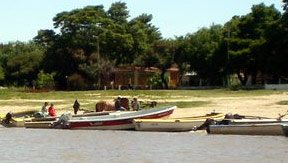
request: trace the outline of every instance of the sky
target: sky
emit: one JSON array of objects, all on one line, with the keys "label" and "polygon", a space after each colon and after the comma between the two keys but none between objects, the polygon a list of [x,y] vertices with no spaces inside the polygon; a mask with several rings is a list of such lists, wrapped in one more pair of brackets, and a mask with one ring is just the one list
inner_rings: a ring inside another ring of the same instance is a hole
[{"label": "sky", "polygon": [[[268,6],[274,4],[277,9],[282,12],[282,0],[121,0],[121,2],[126,2],[130,14],[130,18],[134,18],[143,13],[153,14],[152,24],[158,27],[164,38],[173,38],[176,36],[183,36],[189,33],[196,32],[199,28],[211,26],[213,23],[222,25],[229,20],[235,15],[244,15],[250,12],[252,5],[263,3]],[[82,8],[89,5],[103,5],[107,11],[113,2],[117,2],[120,0],[0,0],[0,43],[7,43],[13,41],[28,41],[33,39],[37,34],[38,30],[43,29],[53,29],[53,18],[58,13],[65,11],[70,11],[77,8]]]}]

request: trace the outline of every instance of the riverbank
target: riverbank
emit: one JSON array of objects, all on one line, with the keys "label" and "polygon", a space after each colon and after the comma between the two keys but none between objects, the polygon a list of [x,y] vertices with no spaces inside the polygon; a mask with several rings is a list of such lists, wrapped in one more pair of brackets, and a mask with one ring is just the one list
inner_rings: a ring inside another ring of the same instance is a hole
[{"label": "riverbank", "polygon": [[270,117],[274,118],[279,116],[279,113],[284,114],[288,109],[288,91],[268,91],[264,90],[250,91],[232,91],[219,89],[221,90],[189,90],[191,91],[183,90],[173,90],[137,91],[90,91],[62,92],[58,91],[35,93],[28,93],[24,91],[14,90],[0,90],[0,113],[4,114],[10,111],[14,112],[33,109],[40,109],[44,102],[54,103],[58,115],[64,112],[69,111],[73,112],[73,108],[72,108],[74,100],[77,99],[80,103],[82,108],[86,110],[94,110],[94,107],[97,102],[103,100],[112,102],[114,98],[120,95],[131,99],[136,96],[140,100],[146,103],[153,101],[157,101],[161,105],[175,105],[178,107],[171,116],[173,117],[192,116],[196,116],[206,114],[213,111],[217,112],[256,116]]}]

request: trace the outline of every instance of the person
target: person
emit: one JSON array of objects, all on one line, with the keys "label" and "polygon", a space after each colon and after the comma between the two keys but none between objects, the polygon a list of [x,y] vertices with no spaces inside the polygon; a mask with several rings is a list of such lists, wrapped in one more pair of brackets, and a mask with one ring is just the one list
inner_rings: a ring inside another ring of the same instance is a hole
[{"label": "person", "polygon": [[122,111],[127,110],[125,108],[121,106],[121,101],[120,103],[121,97],[119,97],[116,99],[115,100],[114,106],[115,104],[114,108],[115,106],[115,111]]},{"label": "person", "polygon": [[11,111],[9,111],[6,115],[4,120],[3,121],[4,123],[8,125],[9,124],[11,119],[12,119],[12,115],[13,115]]},{"label": "person", "polygon": [[76,99],[73,106],[74,112],[75,116],[80,108],[80,105],[78,101],[76,100],[78,99]]},{"label": "person", "polygon": [[44,105],[43,105],[41,110],[42,114],[47,114],[47,110],[48,102],[45,102]]},{"label": "person", "polygon": [[140,104],[138,100],[136,99],[138,98],[133,98],[132,105],[133,112],[134,111],[139,111],[140,109]]},{"label": "person", "polygon": [[51,103],[49,109],[48,107],[49,116],[56,116],[56,111],[54,107],[54,105],[55,104]]}]

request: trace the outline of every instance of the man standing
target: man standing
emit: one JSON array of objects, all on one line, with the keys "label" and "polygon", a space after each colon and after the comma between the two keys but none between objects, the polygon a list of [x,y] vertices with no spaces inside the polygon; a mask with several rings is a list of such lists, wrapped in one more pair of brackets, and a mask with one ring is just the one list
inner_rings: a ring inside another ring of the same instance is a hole
[{"label": "man standing", "polygon": [[74,110],[74,111],[75,116],[80,108],[80,105],[78,101],[76,100],[78,99],[76,99],[73,106]]}]

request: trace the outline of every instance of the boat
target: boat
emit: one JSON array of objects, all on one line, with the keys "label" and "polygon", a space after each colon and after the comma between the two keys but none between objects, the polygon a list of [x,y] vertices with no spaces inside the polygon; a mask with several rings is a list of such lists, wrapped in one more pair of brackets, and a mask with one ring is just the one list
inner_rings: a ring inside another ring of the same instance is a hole
[{"label": "boat", "polygon": [[27,120],[24,124],[25,128],[53,128],[52,126],[54,121],[41,121],[27,122]]},{"label": "boat", "polygon": [[239,135],[284,135],[283,127],[283,123],[267,123],[263,124],[250,124],[230,125],[209,125],[207,128],[207,133],[212,134],[220,134]]},{"label": "boat", "polygon": [[160,118],[170,116],[173,112],[176,107],[177,106],[163,106],[165,107],[154,108],[147,110],[142,110],[134,112],[123,113],[119,112],[119,114],[115,113],[111,115],[96,116],[84,117],[72,117],[72,118],[68,120],[68,125],[70,129],[89,129],[110,130],[119,130],[130,129],[134,129],[134,126],[132,120],[136,118]]},{"label": "boat", "polygon": [[288,123],[288,119],[271,119],[273,118],[269,119],[268,118],[266,119],[227,119],[229,125],[230,124],[235,124],[233,125],[240,124],[258,124],[273,123]]},{"label": "boat", "polygon": [[[0,115],[1,125],[5,126],[6,127],[24,127],[24,122],[27,121],[32,121],[34,119],[33,115],[39,111],[37,110],[29,110],[25,111],[15,112]],[[11,114],[11,116],[7,121],[7,114]]]},{"label": "boat", "polygon": [[283,131],[286,137],[288,137],[288,124],[284,124],[282,125]]},{"label": "boat", "polygon": [[[59,121],[63,121],[61,119],[62,115],[60,116],[54,117],[36,118],[32,119],[32,121],[26,121],[24,122],[24,126],[27,128],[45,128],[43,129],[52,128],[66,128],[68,127],[64,125]],[[75,115],[71,115],[71,117],[79,117],[77,118],[84,117],[95,116],[112,115],[117,114],[117,115],[121,114],[130,113],[133,111],[124,111],[120,113],[114,112],[110,112],[112,111],[106,112],[107,111],[103,112],[94,112],[81,114]],[[58,123],[62,125],[54,125]]]},{"label": "boat", "polygon": [[224,119],[225,115],[226,114],[220,113],[212,113],[204,116],[190,117],[177,118],[161,119],[135,119],[134,118],[133,123],[135,127],[135,130],[140,131],[153,131],[170,132],[189,131],[198,127],[204,124],[204,123],[207,119],[222,120]]}]

